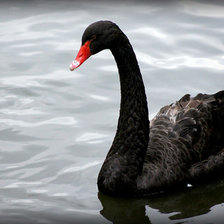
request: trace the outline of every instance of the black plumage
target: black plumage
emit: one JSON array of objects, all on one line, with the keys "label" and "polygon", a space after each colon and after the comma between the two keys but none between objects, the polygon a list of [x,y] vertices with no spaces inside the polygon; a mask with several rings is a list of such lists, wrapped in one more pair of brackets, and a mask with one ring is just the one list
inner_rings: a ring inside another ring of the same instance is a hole
[{"label": "black plumage", "polygon": [[120,114],[116,134],[112,145],[103,164],[98,177],[98,187],[101,192],[112,195],[121,196],[140,196],[168,190],[191,183],[199,182],[218,175],[223,176],[224,166],[224,90],[212,95],[200,94],[193,98],[188,94],[184,96],[176,103],[163,107],[150,123],[148,119],[148,114],[147,101],[143,81],[136,57],[129,40],[116,24],[109,21],[99,21],[89,26],[85,31],[82,38],[82,46],[90,40],[90,50],[91,54],[95,54],[104,49],[110,49],[116,61],[119,73],[121,94]]}]

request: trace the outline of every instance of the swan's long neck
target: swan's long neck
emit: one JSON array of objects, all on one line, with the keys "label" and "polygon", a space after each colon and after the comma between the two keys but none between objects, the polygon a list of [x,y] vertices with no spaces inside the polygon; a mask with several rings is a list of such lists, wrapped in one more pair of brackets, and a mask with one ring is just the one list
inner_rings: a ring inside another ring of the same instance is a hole
[{"label": "swan's long neck", "polygon": [[120,114],[115,138],[109,152],[101,169],[98,179],[98,186],[101,192],[117,194],[117,195],[121,194],[122,195],[130,193],[135,190],[137,177],[141,172],[149,140],[149,126],[147,102],[144,86],[142,78],[135,54],[127,38],[124,36],[122,41],[119,42],[111,48],[112,53],[116,61],[119,73],[120,81],[121,95]]},{"label": "swan's long neck", "polygon": [[[148,110],[146,97],[145,90],[142,78],[135,54],[129,42],[127,42],[126,45],[120,46],[111,50],[115,58],[118,68],[120,80],[121,98],[120,110],[120,114],[117,128],[117,132],[112,146],[110,151],[114,152],[115,151],[120,153],[124,152],[125,154],[128,153],[135,154],[136,158],[133,160],[140,160],[137,162],[142,163],[144,158],[145,152],[147,148],[149,137],[149,129]],[[113,145],[116,144],[116,147]]]}]

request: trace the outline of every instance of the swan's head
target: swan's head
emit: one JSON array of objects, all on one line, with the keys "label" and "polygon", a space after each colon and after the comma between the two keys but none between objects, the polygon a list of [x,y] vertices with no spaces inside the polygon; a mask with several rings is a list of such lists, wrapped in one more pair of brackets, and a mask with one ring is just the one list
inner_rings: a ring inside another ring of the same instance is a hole
[{"label": "swan's head", "polygon": [[110,21],[98,21],[88,26],[84,32],[82,38],[82,44],[80,49],[75,59],[71,64],[70,66],[70,70],[72,71],[78,67],[86,60],[92,55],[97,53],[105,49],[111,48],[119,35],[122,32],[117,25]]}]

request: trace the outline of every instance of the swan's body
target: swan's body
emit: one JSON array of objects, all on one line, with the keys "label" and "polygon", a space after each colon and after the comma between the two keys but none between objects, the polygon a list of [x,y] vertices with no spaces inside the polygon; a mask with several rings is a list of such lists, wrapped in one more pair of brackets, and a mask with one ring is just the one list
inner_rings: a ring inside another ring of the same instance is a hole
[{"label": "swan's body", "polygon": [[121,104],[120,113],[116,135],[98,176],[98,187],[101,192],[112,195],[123,196],[143,195],[160,192],[180,186],[206,179],[212,176],[223,175],[224,167],[224,90],[212,95],[200,94],[193,98],[187,94],[174,104],[163,107],[153,120],[149,124],[147,103],[143,81],[137,61],[133,50],[127,38],[117,25],[108,21],[99,21],[89,26],[83,34],[82,42],[82,46],[76,59],[70,67],[71,71],[83,63],[90,55],[95,54],[104,49],[110,49],[116,61],[119,73],[121,88]]}]

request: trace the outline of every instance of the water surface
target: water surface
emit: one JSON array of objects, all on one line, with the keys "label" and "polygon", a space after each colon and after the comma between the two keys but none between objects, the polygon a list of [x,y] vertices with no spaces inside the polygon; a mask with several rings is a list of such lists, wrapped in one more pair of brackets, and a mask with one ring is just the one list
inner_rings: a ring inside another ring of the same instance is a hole
[{"label": "water surface", "polygon": [[221,180],[196,187],[190,187],[180,192],[141,199],[120,199],[108,197],[98,193],[96,182],[99,170],[114,137],[118,117],[120,96],[117,68],[110,52],[104,51],[92,57],[76,71],[70,73],[69,64],[74,58],[80,46],[82,33],[86,26],[95,21],[102,19],[113,20],[127,34],[135,50],[141,69],[147,92],[150,116],[154,116],[161,106],[172,103],[187,93],[194,95],[198,93],[212,93],[224,89],[224,26],[224,4],[218,2],[208,3],[200,1],[184,1],[160,3],[141,1],[106,2],[100,1],[0,1],[0,45],[1,49],[0,62],[0,200],[0,223],[135,223],[215,223],[222,223],[224,208],[224,182]]}]

